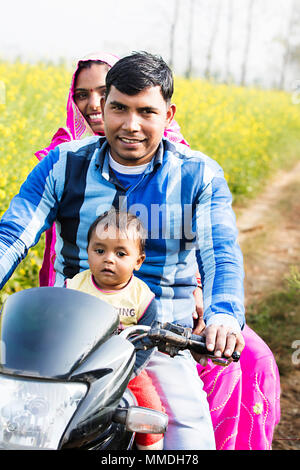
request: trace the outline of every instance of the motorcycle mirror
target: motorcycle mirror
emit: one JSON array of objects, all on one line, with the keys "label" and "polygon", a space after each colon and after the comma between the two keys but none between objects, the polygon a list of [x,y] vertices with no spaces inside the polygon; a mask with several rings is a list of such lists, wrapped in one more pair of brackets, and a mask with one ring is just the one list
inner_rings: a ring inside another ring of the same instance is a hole
[{"label": "motorcycle mirror", "polygon": [[132,432],[158,434],[165,433],[167,429],[168,422],[168,418],[166,414],[158,411],[142,407],[133,406],[125,409],[123,408],[118,408],[114,414],[113,421],[120,423],[125,424],[127,430]]}]

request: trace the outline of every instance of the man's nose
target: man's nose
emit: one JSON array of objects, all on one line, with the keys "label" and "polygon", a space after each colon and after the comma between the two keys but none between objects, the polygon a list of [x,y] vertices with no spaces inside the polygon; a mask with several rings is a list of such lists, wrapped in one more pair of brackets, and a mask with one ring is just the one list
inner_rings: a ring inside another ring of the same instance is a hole
[{"label": "man's nose", "polygon": [[130,133],[134,132],[138,132],[140,129],[140,121],[139,116],[135,113],[128,113],[125,117],[123,125],[123,129]]}]

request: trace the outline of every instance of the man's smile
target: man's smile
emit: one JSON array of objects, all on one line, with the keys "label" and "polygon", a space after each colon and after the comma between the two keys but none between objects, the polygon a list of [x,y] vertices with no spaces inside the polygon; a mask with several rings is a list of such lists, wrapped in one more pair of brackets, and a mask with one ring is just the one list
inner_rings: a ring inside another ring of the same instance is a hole
[{"label": "man's smile", "polygon": [[119,141],[120,139],[123,143],[128,144],[137,144],[145,141],[147,139],[141,138],[140,139],[136,138],[124,137],[119,137]]}]

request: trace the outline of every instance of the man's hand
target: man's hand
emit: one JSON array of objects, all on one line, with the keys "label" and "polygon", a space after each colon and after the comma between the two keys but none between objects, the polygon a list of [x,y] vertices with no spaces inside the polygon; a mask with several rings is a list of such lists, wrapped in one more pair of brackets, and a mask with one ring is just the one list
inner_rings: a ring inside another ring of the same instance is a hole
[{"label": "man's hand", "polygon": [[230,358],[233,352],[241,353],[245,346],[245,342],[243,337],[240,331],[234,331],[231,326],[215,325],[209,325],[201,334],[206,337],[206,345],[207,349],[213,353],[217,357],[221,357],[224,353],[224,356]]},{"label": "man's hand", "polygon": [[[223,355],[229,359],[228,363],[223,366],[229,365],[232,361],[231,357],[234,351],[235,352],[241,353],[244,348],[245,344],[244,339],[240,331],[233,331],[232,327],[220,325],[210,325],[201,332],[201,336],[206,337],[206,346],[209,351],[217,358],[222,357]],[[207,362],[207,356],[199,354],[192,352],[194,359],[203,366],[206,366]],[[216,364],[221,365],[218,361]],[[211,358],[212,362],[215,360]]]},{"label": "man's hand", "polygon": [[[194,290],[195,307],[195,311],[193,314],[194,323],[193,334],[201,335],[206,337],[206,348],[213,353],[216,357],[220,357],[224,354],[229,359],[234,351],[241,353],[245,345],[244,339],[240,331],[234,331],[231,327],[220,325],[210,325],[207,329],[203,319],[203,297],[202,290],[198,287]],[[195,360],[204,366],[207,364],[207,357],[196,353],[192,353]]]}]

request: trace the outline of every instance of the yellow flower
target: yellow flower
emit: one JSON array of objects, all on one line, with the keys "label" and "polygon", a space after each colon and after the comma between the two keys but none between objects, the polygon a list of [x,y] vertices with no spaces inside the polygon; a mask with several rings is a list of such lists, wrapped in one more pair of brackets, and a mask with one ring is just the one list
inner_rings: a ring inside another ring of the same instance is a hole
[{"label": "yellow flower", "polygon": [[262,414],[263,410],[263,404],[261,403],[256,403],[253,407],[253,409],[254,413],[258,415]]},{"label": "yellow flower", "polygon": [[4,176],[0,176],[0,186],[2,187],[6,185],[7,183],[7,178]]}]

